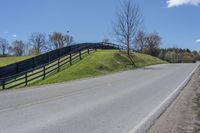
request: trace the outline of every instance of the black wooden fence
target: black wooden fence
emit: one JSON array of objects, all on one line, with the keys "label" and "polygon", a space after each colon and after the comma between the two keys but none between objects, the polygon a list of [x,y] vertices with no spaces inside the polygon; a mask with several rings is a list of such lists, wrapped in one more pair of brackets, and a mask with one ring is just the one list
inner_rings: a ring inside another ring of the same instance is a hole
[{"label": "black wooden fence", "polygon": [[73,61],[80,59],[86,54],[90,54],[91,51],[98,49],[127,49],[124,47],[119,45],[108,43],[81,43],[83,44],[78,44],[69,46],[59,49],[48,52],[19,62],[15,63],[2,67],[0,67],[0,86],[2,86],[2,89],[8,89],[20,86],[27,86],[29,82],[31,82],[37,79],[45,79],[45,77],[53,72],[60,71],[61,67],[67,64],[72,65]]}]

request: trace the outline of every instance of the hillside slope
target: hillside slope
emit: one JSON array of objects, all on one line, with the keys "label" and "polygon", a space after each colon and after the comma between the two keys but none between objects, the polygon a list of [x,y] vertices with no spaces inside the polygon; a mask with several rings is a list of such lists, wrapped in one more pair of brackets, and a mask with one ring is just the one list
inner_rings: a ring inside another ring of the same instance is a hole
[{"label": "hillside slope", "polygon": [[[95,76],[102,75],[125,70],[133,69],[134,67],[127,56],[125,51],[121,52],[118,50],[98,50],[98,51],[86,56],[82,60],[77,62],[70,67],[64,69],[60,72],[55,74],[48,77],[44,80],[41,80],[33,84],[39,85],[44,84],[45,84],[61,82],[78,79],[89,77],[93,77]],[[166,63],[166,62],[159,59],[151,56],[138,53],[132,53],[131,55],[137,67],[141,67],[149,65]]]},{"label": "hillside slope", "polygon": [[8,57],[0,57],[0,67],[8,65],[13,63],[27,59],[33,57],[31,56],[12,56]]}]

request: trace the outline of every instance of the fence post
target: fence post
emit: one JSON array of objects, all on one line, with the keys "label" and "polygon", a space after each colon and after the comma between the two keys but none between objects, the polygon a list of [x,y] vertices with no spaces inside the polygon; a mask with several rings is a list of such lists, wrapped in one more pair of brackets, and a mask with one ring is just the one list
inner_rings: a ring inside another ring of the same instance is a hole
[{"label": "fence post", "polygon": [[25,86],[27,86],[28,82],[28,78],[27,80],[28,76],[27,78],[27,71],[25,74]]},{"label": "fence post", "polygon": [[35,61],[34,56],[32,59],[33,63],[33,67],[35,67]]},{"label": "fence post", "polygon": [[79,52],[80,61],[82,59],[81,54],[81,49]]},{"label": "fence post", "polygon": [[58,60],[58,73],[60,70],[60,57]]},{"label": "fence post", "polygon": [[87,51],[89,55],[90,53],[90,51],[88,47]]},{"label": "fence post", "polygon": [[43,67],[43,81],[45,79],[46,75],[46,69],[44,65]]},{"label": "fence post", "polygon": [[72,65],[72,56],[70,52],[70,65]]},{"label": "fence post", "polygon": [[5,79],[3,79],[2,82],[2,90],[6,89],[5,88]]},{"label": "fence post", "polygon": [[20,72],[19,71],[19,66],[17,62],[16,64],[16,73]]},{"label": "fence post", "polygon": [[50,62],[50,53],[48,51],[47,55],[48,63],[47,64],[51,63]]}]

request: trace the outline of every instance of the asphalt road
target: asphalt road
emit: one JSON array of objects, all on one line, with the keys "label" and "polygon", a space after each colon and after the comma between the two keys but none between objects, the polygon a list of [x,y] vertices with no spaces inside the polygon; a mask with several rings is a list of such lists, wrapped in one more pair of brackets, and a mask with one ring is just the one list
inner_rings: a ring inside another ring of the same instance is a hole
[{"label": "asphalt road", "polygon": [[159,65],[151,66],[146,68],[123,72],[100,77],[75,81],[59,84],[50,85],[38,87],[19,89],[21,90],[12,90],[0,92],[0,133],[127,133],[135,127],[139,123],[147,117],[149,113],[153,110],[177,88],[195,68],[197,64],[176,64],[172,65],[169,64],[165,65]]}]

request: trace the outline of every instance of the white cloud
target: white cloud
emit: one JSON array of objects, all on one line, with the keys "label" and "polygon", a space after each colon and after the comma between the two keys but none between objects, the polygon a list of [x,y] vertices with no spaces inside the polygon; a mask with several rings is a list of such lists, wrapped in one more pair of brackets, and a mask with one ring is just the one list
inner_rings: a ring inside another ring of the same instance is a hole
[{"label": "white cloud", "polygon": [[175,7],[183,5],[193,5],[198,6],[200,4],[200,0],[167,0],[168,8],[173,7]]},{"label": "white cloud", "polygon": [[195,41],[197,42],[195,43],[200,43],[200,39],[199,39]]},{"label": "white cloud", "polygon": [[18,36],[16,35],[12,35],[13,38],[16,38]]}]

